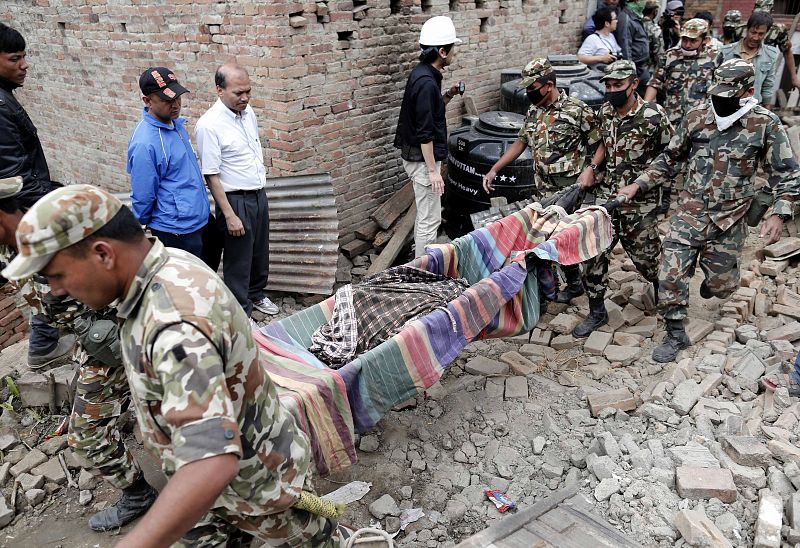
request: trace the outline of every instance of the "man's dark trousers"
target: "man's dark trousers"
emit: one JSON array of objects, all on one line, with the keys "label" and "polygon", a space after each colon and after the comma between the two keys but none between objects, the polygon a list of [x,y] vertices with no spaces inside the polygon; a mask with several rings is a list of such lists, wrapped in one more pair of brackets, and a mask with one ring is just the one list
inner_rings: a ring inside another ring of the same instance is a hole
[{"label": "man's dark trousers", "polygon": [[269,218],[266,193],[264,189],[258,190],[243,190],[227,192],[226,196],[233,211],[242,222],[245,232],[243,236],[230,236],[225,219],[218,205],[216,212],[217,221],[225,236],[222,260],[224,281],[249,316],[252,312],[253,304],[265,296],[264,289],[267,284],[269,271]]},{"label": "man's dark trousers", "polygon": [[190,253],[199,258],[203,258],[203,237],[204,227],[193,232],[185,234],[176,234],[155,229],[149,228],[152,235],[156,237],[167,247],[181,249]]}]

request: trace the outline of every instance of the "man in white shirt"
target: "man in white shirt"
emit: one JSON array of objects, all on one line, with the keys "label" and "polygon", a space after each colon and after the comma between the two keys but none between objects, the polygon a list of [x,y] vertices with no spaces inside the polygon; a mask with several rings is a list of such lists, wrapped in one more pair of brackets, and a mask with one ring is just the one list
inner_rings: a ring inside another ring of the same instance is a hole
[{"label": "man in white shirt", "polygon": [[254,309],[266,314],[277,314],[279,310],[264,294],[269,272],[269,219],[266,192],[266,173],[255,114],[249,105],[251,86],[248,71],[234,63],[226,63],[218,68],[215,77],[219,100],[196,122],[195,135],[203,173],[209,185],[216,204],[216,218],[224,235],[223,256],[223,276],[226,284],[249,316]]}]

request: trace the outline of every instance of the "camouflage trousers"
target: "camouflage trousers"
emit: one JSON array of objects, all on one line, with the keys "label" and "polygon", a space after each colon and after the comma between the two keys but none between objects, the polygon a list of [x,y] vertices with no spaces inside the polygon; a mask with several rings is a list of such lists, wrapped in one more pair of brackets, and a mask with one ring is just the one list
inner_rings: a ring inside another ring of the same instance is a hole
[{"label": "camouflage trousers", "polygon": [[537,184],[537,193],[539,198],[542,199],[548,198],[553,194],[575,183],[577,179],[577,176],[571,177],[567,177],[555,175],[541,174],[537,174],[536,180]]},{"label": "camouflage trousers", "polygon": [[141,469],[130,451],[123,442],[120,434],[116,427],[119,417],[128,407],[130,400],[130,391],[124,367],[104,365],[98,362],[89,361],[80,367],[77,382],[75,399],[70,420],[68,441],[78,457],[101,472],[104,478],[117,488],[123,489],[131,485],[142,476]]},{"label": "camouflage trousers", "polygon": [[623,247],[639,272],[647,281],[655,281],[658,277],[658,265],[662,246],[657,227],[656,213],[652,211],[644,215],[640,214],[638,210],[633,208],[618,209],[613,216],[615,235],[611,244],[605,252],[587,262],[584,277],[587,296],[591,299],[604,299],[608,280],[608,270],[610,256],[617,242],[621,242]]},{"label": "camouflage trousers", "polygon": [[676,215],[672,219],[669,233],[663,245],[663,259],[659,275],[659,314],[666,319],[686,319],[689,296],[689,282],[693,276],[698,262],[705,275],[706,284],[712,295],[724,299],[737,290],[739,283],[739,259],[747,234],[747,227],[744,217],[728,229],[724,231],[708,220],[702,228],[697,228]]}]

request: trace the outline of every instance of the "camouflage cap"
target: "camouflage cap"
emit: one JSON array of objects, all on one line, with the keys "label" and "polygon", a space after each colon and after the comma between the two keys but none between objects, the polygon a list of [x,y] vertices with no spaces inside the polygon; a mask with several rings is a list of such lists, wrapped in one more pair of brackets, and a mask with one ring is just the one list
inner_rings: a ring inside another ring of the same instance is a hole
[{"label": "camouflage cap", "polygon": [[645,9],[660,8],[661,3],[657,0],[647,0],[645,4]]},{"label": "camouflage cap", "polygon": [[631,77],[635,77],[637,73],[635,64],[631,61],[627,60],[617,60],[606,67],[605,75],[601,79],[602,82],[610,79],[621,80]]},{"label": "camouflage cap", "polygon": [[755,75],[753,65],[749,62],[738,58],[729,60],[721,64],[714,72],[714,83],[708,91],[708,94],[723,97],[732,97],[742,90],[747,90],[755,86]]},{"label": "camouflage cap", "polygon": [[517,88],[526,88],[541,78],[553,73],[553,69],[549,61],[545,58],[535,58],[526,65],[522,72],[522,78],[518,84]]},{"label": "camouflage cap", "polygon": [[680,36],[692,39],[700,38],[702,36],[708,33],[708,23],[706,20],[698,18],[692,18],[681,26]]},{"label": "camouflage cap", "polygon": [[774,5],[774,0],[756,0],[754,8],[754,11],[763,11],[772,12]]},{"label": "camouflage cap", "polygon": [[21,190],[23,185],[23,181],[22,177],[16,176],[17,177],[4,178],[0,179],[0,199],[10,198],[18,194]]},{"label": "camouflage cap", "polygon": [[11,280],[17,280],[27,278],[40,271],[46,266],[57,252],[81,241],[108,223],[123,206],[120,200],[105,191],[90,185],[80,184],[66,186],[51,192],[43,197],[24,215],[19,224],[16,232],[18,254],[2,272],[3,276]]},{"label": "camouflage cap", "polygon": [[723,23],[723,27],[736,27],[742,25],[742,13],[738,10],[729,10],[724,16]]}]

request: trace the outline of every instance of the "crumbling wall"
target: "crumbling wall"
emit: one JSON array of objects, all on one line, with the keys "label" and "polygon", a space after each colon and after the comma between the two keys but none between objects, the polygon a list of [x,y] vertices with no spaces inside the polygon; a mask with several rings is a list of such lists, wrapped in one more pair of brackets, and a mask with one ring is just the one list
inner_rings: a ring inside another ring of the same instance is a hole
[{"label": "crumbling wall", "polygon": [[[445,84],[466,80],[468,93],[481,111],[498,108],[501,69],[523,66],[535,54],[575,52],[586,10],[586,0],[367,0],[302,2],[182,0],[174,3],[149,0],[98,0],[90,3],[67,0],[6,0],[0,8],[0,19],[19,29],[26,36],[31,67],[21,99],[38,126],[54,176],[65,183],[88,182],[119,192],[130,188],[125,170],[126,142],[140,114],[138,75],[150,65],[167,65],[192,92],[184,101],[184,113],[192,125],[214,99],[213,73],[218,64],[235,58],[250,71],[254,86],[253,106],[259,117],[269,176],[331,172],[336,193],[343,244],[374,208],[405,182],[400,159],[392,141],[405,80],[416,60],[418,33],[423,22],[432,15],[451,15],[464,44],[458,48],[455,64],[446,71]],[[451,127],[460,124],[464,104],[458,98],[448,107]]]}]

